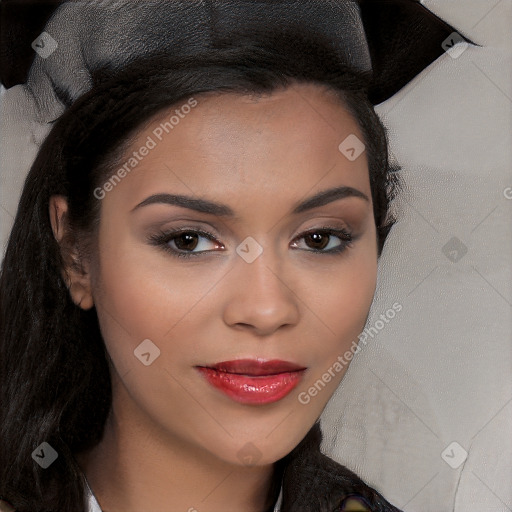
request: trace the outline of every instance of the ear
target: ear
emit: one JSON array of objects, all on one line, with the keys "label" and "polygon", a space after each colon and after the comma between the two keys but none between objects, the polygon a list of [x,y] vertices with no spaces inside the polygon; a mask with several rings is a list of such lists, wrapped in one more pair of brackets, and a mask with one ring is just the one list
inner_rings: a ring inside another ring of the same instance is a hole
[{"label": "ear", "polygon": [[94,304],[91,288],[91,282],[90,273],[88,267],[82,259],[78,249],[77,244],[68,242],[74,238],[69,234],[66,218],[68,208],[67,199],[63,196],[55,195],[50,198],[49,207],[49,212],[51,224],[54,236],[59,244],[64,263],[64,267],[62,270],[62,276],[70,293],[71,298],[76,305],[85,310],[92,308]]}]

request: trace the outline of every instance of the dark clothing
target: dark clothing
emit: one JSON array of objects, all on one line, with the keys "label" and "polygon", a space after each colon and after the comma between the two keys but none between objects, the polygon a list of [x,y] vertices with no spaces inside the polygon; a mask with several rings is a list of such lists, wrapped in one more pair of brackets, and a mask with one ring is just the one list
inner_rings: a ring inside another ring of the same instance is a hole
[{"label": "dark clothing", "polygon": [[[366,504],[366,510],[371,512],[402,512],[392,505],[377,491],[365,483],[354,473],[324,454],[320,450],[322,435],[319,423],[316,423],[301,443],[286,457],[277,463],[277,469],[282,475],[283,498],[281,512],[347,512],[351,510],[365,510],[364,508],[348,508],[348,504],[357,501]],[[274,488],[273,492],[279,492],[279,488]]]}]

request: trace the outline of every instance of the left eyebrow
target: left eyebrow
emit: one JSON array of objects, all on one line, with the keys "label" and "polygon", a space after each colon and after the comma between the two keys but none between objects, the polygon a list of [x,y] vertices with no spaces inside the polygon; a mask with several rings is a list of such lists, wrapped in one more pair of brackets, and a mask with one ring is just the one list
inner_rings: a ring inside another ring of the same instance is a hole
[{"label": "left eyebrow", "polygon": [[[235,217],[235,212],[227,205],[193,197],[183,195],[167,194],[156,194],[147,198],[133,208],[132,212],[137,209],[152,204],[166,204],[173,205],[197,211],[203,213],[224,217]],[[295,215],[330,203],[334,201],[351,197],[357,197],[369,202],[368,196],[359,190],[352,187],[344,186],[329,189],[322,191],[307,199],[295,205],[291,213]]]},{"label": "left eyebrow", "polygon": [[359,190],[352,187],[342,186],[321,191],[313,196],[298,204],[295,207],[292,211],[293,214],[297,214],[332,202],[336,200],[352,197],[360,198],[370,203],[368,196]]}]

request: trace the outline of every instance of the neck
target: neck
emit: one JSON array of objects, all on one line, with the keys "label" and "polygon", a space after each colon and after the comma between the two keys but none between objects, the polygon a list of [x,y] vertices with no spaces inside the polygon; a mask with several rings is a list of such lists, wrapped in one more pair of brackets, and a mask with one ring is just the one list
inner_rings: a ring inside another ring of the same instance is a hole
[{"label": "neck", "polygon": [[267,512],[275,497],[269,497],[274,476],[274,465],[248,467],[230,464],[179,439],[162,438],[141,427],[139,423],[126,421],[134,416],[118,411],[113,407],[107,420],[101,442],[88,452],[80,454],[77,459],[103,512],[138,512],[145,510],[166,512],[171,509],[186,512],[237,512],[241,510],[249,512]]}]

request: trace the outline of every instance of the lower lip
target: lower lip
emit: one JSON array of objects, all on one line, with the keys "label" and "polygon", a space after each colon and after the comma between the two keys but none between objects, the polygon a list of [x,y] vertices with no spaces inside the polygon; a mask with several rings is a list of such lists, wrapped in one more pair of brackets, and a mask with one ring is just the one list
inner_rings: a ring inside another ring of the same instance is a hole
[{"label": "lower lip", "polygon": [[302,378],[305,370],[290,372],[286,372],[273,375],[257,376],[251,376],[218,371],[211,368],[199,367],[198,369],[205,377],[208,382],[213,386],[223,392],[229,397],[235,401],[246,404],[266,404],[275,402],[280,400],[290,393],[298,384]]}]

